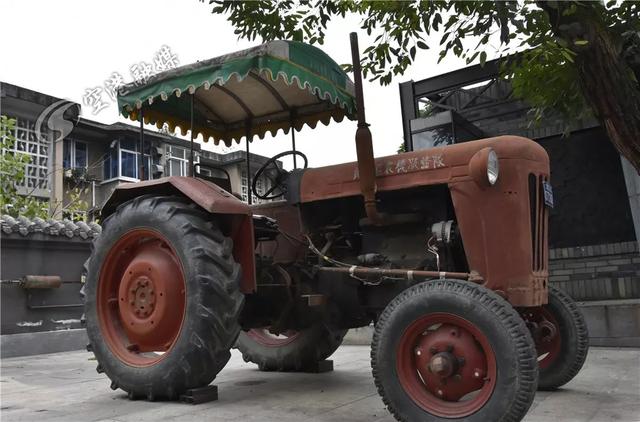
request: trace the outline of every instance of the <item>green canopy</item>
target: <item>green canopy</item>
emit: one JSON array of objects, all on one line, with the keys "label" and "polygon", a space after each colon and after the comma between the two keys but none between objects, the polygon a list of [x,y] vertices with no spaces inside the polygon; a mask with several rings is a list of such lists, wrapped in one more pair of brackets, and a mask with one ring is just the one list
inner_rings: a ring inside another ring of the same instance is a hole
[{"label": "green canopy", "polygon": [[318,48],[300,42],[282,41],[272,41],[256,47],[188,65],[157,74],[142,84],[131,83],[121,88],[118,97],[118,105],[121,113],[132,120],[139,120],[140,110],[142,106],[145,123],[153,123],[160,129],[166,122],[172,132],[178,125],[184,135],[191,126],[191,95],[193,93],[193,135],[202,134],[206,142],[212,137],[216,145],[221,141],[228,145],[246,135],[262,137],[269,131],[273,136],[281,128],[287,133],[292,126],[298,131],[306,124],[314,128],[319,120],[327,125],[332,118],[339,122],[345,117],[354,118],[355,104],[353,83],[339,65]]}]

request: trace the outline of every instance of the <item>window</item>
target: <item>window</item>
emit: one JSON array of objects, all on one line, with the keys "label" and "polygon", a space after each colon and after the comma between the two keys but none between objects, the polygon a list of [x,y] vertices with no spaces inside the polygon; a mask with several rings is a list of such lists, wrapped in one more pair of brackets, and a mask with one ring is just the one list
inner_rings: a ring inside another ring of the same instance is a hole
[{"label": "window", "polygon": [[[190,152],[183,148],[169,145],[167,148],[167,164],[169,172],[169,176],[187,176],[189,167],[190,156]],[[199,162],[199,155],[194,153],[194,164]]]},{"label": "window", "polygon": [[[139,145],[137,142],[127,139],[123,139],[115,142],[112,147],[107,157],[104,162],[104,180],[107,181],[115,179],[121,179],[135,181],[139,181],[139,158],[140,160]],[[144,162],[143,160],[145,178],[148,178],[151,161],[150,155],[144,153]]]},{"label": "window", "polygon": [[67,169],[72,168],[88,168],[88,147],[86,143],[72,139],[66,138],[63,145],[63,168]]},{"label": "window", "polygon": [[15,142],[12,151],[2,151],[2,153],[12,153],[16,152],[30,156],[30,160],[25,164],[25,178],[21,181],[16,181],[16,186],[21,193],[27,193],[39,196],[48,196],[49,178],[48,162],[49,158],[49,146],[50,142],[48,132],[43,128],[39,137],[35,130],[35,123],[29,120],[17,118],[14,132]]},{"label": "window", "polygon": [[[255,194],[251,190],[251,188],[248,184],[247,175],[246,170],[241,170],[241,189],[242,197],[243,201],[247,202],[249,192],[251,191],[252,199],[252,204],[258,204],[266,202],[270,202],[270,200],[264,200],[257,198]],[[256,189],[259,194],[263,195],[267,192],[270,187],[270,184],[267,177],[261,177],[256,180]]]}]

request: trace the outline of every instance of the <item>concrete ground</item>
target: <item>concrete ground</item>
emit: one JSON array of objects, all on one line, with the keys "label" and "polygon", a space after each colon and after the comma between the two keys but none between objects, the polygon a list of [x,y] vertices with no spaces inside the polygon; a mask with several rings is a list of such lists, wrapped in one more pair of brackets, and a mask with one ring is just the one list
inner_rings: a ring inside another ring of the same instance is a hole
[{"label": "concrete ground", "polygon": [[[108,377],[95,373],[96,362],[88,352],[70,352],[2,360],[0,380],[1,418],[3,422],[18,421],[100,421],[104,422],[183,421],[224,421],[228,420],[294,422],[303,421],[392,421],[375,390],[369,366],[369,348],[364,346],[342,346],[333,357],[335,372],[322,374],[260,373],[254,365],[244,363],[238,352],[234,350],[232,360],[214,382],[219,386],[219,401],[194,406],[180,403],[129,401],[121,390],[110,391]],[[562,390],[552,393],[538,393],[525,422],[591,421],[595,422],[616,421],[623,422],[640,421],[640,350],[593,348],[581,373]]]}]

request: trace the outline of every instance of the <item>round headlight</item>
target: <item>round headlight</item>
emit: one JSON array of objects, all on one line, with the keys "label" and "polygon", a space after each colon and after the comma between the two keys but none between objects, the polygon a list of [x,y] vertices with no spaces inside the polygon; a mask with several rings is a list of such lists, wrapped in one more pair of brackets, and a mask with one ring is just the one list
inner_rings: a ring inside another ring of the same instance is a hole
[{"label": "round headlight", "polygon": [[499,174],[499,163],[497,155],[495,151],[491,150],[488,155],[487,164],[487,178],[490,184],[493,185],[497,182]]}]

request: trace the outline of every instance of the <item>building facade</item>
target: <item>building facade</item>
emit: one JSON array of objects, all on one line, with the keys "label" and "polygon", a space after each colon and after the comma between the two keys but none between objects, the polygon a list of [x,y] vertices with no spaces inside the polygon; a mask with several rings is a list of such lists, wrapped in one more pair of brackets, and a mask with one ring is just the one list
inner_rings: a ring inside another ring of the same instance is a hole
[{"label": "building facade", "polygon": [[[189,176],[190,142],[167,133],[145,130],[142,152],[139,127],[121,123],[105,124],[80,117],[81,105],[18,86],[2,82],[0,86],[0,114],[15,119],[15,152],[29,155],[24,180],[18,182],[18,193],[42,199],[43,207],[48,207],[50,216],[56,218],[83,219],[94,215],[118,184],[170,176]],[[238,151],[226,154],[220,154],[204,150],[199,143],[194,143],[194,161],[197,171],[206,177],[219,170],[228,175],[233,193],[247,201],[250,190],[246,175],[246,152]],[[251,176],[266,161],[267,157],[251,154]],[[263,176],[256,184],[259,192],[266,192],[271,182]],[[87,216],[76,205],[80,202],[86,205]],[[263,202],[253,196],[253,203]]]}]

